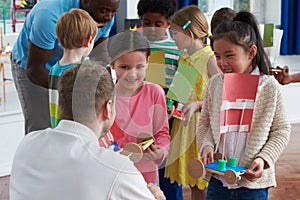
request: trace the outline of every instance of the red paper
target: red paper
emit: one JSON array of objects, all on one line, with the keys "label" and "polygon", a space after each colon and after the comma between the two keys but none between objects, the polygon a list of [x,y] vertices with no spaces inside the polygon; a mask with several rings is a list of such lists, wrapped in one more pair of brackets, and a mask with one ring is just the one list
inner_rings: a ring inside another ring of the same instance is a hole
[{"label": "red paper", "polygon": [[222,98],[222,103],[220,119],[220,123],[221,133],[230,132],[250,132],[254,105],[256,97],[259,79],[259,75],[243,74],[233,73],[224,74],[224,80]]}]

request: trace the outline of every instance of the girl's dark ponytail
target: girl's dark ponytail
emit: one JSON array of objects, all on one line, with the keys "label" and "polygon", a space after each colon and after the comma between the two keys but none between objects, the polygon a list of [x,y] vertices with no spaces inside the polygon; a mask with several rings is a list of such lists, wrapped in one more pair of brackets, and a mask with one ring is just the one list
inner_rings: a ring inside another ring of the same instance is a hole
[{"label": "girl's dark ponytail", "polygon": [[247,11],[240,11],[233,19],[233,21],[237,21],[246,23],[250,25],[255,33],[256,39],[255,45],[257,46],[257,53],[253,60],[253,63],[251,63],[255,66],[257,65],[259,68],[261,73],[265,74],[269,74],[269,69],[271,66],[269,58],[264,49],[264,46],[263,41],[260,32],[258,23],[256,17],[251,13]]}]

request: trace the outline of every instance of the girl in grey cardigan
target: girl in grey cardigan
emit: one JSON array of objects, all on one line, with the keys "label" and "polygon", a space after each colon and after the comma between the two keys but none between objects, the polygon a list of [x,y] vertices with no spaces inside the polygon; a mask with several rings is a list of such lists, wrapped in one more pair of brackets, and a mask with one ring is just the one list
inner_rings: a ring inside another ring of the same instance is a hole
[{"label": "girl in grey cardigan", "polygon": [[[238,165],[247,168],[247,172],[242,177],[236,184],[232,185],[227,184],[222,176],[213,174],[210,180],[207,193],[207,199],[268,199],[268,187],[276,187],[275,174],[275,163],[288,143],[290,136],[291,127],[285,112],[282,95],[278,82],[272,77],[268,75],[268,69],[270,64],[263,48],[263,44],[255,17],[251,13],[242,11],[238,13],[233,21],[224,22],[217,27],[213,37],[213,47],[217,60],[218,66],[222,69],[224,73],[238,73],[259,75],[259,84],[254,106],[251,130],[243,137],[239,139],[239,143],[245,144],[237,149],[243,159],[239,160]],[[220,145],[223,141],[224,134],[220,134],[220,110],[222,102],[222,93],[224,74],[217,74],[210,79],[208,83],[197,131],[197,140],[200,147],[199,152],[202,156],[202,160],[204,164],[214,162],[213,154],[217,152],[222,152]],[[224,140],[229,144],[230,140]]]}]

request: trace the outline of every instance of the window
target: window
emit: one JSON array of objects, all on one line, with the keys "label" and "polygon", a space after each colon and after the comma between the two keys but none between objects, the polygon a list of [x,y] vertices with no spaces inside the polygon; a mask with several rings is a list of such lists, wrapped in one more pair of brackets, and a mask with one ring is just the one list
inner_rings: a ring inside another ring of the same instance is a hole
[{"label": "window", "polygon": [[229,7],[233,9],[238,12],[238,11],[243,10],[247,10],[253,13],[257,18],[259,23],[263,24],[266,23],[273,23],[276,25],[280,25],[281,17],[281,0],[262,0],[258,1],[252,0],[198,0],[198,5],[201,10],[205,13],[209,22],[211,17],[215,11],[222,7]]},{"label": "window", "polygon": [[[7,13],[6,14],[6,20],[12,20],[12,13],[13,1],[15,1],[16,6],[18,9],[18,5],[22,4],[21,3],[21,0],[5,0],[0,0],[0,4],[6,6]],[[26,4],[24,8],[29,9],[30,9],[36,4],[37,0],[26,0]],[[25,18],[25,13],[18,12],[20,13],[16,13],[18,19],[24,20]],[[2,12],[0,15],[0,18],[2,18]]]}]

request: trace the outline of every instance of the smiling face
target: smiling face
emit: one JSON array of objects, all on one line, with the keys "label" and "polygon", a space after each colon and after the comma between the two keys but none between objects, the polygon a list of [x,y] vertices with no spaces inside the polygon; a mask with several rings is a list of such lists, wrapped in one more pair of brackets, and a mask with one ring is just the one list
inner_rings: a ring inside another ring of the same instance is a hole
[{"label": "smiling face", "polygon": [[117,79],[118,81],[117,87],[121,88],[128,91],[124,93],[126,93],[130,92],[130,96],[131,96],[137,93],[140,89],[144,80],[146,75],[146,71],[148,63],[148,57],[147,57],[145,52],[139,51],[134,51],[125,54],[116,59],[111,65],[113,70],[115,70]]},{"label": "smiling face", "polygon": [[253,70],[252,66],[252,62],[253,58],[256,54],[256,46],[254,45],[251,46],[249,51],[245,51],[245,50],[242,46],[234,44],[223,39],[218,39],[213,42],[213,44],[214,52],[216,57],[217,63],[220,69],[225,73],[241,73],[250,74]]},{"label": "smiling face", "polygon": [[147,38],[151,41],[157,41],[161,40],[166,39],[166,29],[170,28],[166,17],[163,15],[159,13],[147,12],[142,17],[141,22],[142,20],[143,31]]},{"label": "smiling face", "polygon": [[115,13],[119,7],[119,4],[120,0],[81,0],[81,8],[87,11],[97,23],[99,28],[100,28],[106,25],[113,17]]}]

